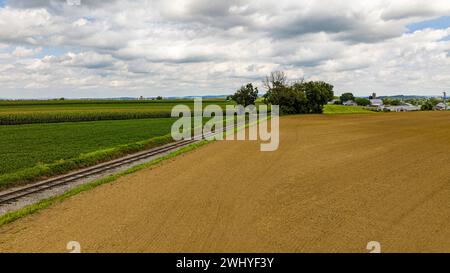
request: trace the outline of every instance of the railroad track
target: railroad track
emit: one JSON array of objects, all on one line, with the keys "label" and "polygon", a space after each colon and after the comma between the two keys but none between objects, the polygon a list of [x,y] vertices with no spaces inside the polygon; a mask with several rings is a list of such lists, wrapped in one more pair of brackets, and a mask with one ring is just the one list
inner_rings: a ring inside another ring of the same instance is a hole
[{"label": "railroad track", "polygon": [[[80,179],[103,173],[110,170],[151,157],[163,154],[165,153],[200,141],[202,139],[196,138],[192,138],[194,139],[178,141],[164,146],[141,152],[103,163],[67,174],[56,177],[40,182],[6,191],[4,193],[0,193],[0,205],[12,204],[11,203],[29,195],[41,192],[77,181]],[[230,128],[226,127],[220,132],[214,132],[203,136],[206,138],[226,131]]]}]

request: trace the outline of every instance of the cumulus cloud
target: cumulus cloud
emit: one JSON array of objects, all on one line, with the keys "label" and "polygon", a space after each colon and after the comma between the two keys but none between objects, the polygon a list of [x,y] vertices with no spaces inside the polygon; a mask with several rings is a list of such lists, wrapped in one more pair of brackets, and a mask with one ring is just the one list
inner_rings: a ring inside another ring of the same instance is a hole
[{"label": "cumulus cloud", "polygon": [[[64,8],[72,3],[71,0],[36,0],[31,1],[27,0],[6,0],[7,4],[14,7],[19,8],[37,8],[56,9],[60,9]],[[104,1],[98,0],[77,0],[84,5],[82,6],[95,7],[101,7],[105,5],[109,5],[111,3],[115,2],[115,0]]]},{"label": "cumulus cloud", "polygon": [[[110,67],[114,66],[114,61],[111,55],[99,54],[95,52],[84,52],[77,54],[70,52],[68,54],[59,58],[54,58],[60,61],[63,65],[70,66],[82,67],[90,69],[98,69]],[[55,59],[51,56],[46,59]],[[55,63],[55,61],[52,62]]]},{"label": "cumulus cloud", "polygon": [[406,0],[391,1],[323,0],[289,1],[234,0],[226,1],[189,0],[165,1],[161,0],[109,1],[81,0],[81,6],[67,5],[67,0],[45,0],[31,1],[13,0],[0,8],[0,83],[3,87],[0,97],[16,96],[29,97],[37,93],[48,97],[109,96],[220,94],[228,94],[245,82],[252,82],[259,85],[263,76],[273,70],[285,70],[292,79],[322,79],[334,84],[338,92],[351,91],[359,95],[375,92],[383,94],[411,93],[438,94],[442,88],[449,85],[450,79],[443,71],[449,70],[450,29],[424,29],[409,34],[407,25],[450,14],[450,5],[447,0],[428,1]]},{"label": "cumulus cloud", "polygon": [[42,48],[41,47],[30,49],[32,48],[26,48],[21,46],[17,46],[13,52],[12,51],[12,55],[19,58],[26,57],[30,57],[34,56],[38,53],[41,52]]}]

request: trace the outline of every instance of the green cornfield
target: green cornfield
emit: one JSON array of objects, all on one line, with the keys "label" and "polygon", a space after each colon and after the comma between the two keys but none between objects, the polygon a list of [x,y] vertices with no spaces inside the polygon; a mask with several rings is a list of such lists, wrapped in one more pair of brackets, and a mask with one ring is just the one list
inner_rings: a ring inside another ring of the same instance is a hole
[{"label": "green cornfield", "polygon": [[[188,106],[192,109],[194,105],[192,100],[175,100],[153,101],[111,101],[105,100],[97,101],[63,100],[65,101],[52,100],[50,101],[0,101],[0,125],[13,125],[43,123],[78,122],[87,121],[116,120],[162,118],[170,118],[172,108],[176,105],[183,104]],[[203,106],[205,107],[209,104],[216,104],[222,107],[233,103],[222,100],[205,100]]]},{"label": "green cornfield", "polygon": [[159,112],[127,111],[129,112],[124,111],[104,112],[100,111],[94,112],[87,112],[48,112],[14,113],[0,113],[0,125],[18,125],[23,124],[46,123],[73,122],[90,121],[113,120],[139,119],[156,118],[169,118],[171,115],[170,111],[163,112]]}]

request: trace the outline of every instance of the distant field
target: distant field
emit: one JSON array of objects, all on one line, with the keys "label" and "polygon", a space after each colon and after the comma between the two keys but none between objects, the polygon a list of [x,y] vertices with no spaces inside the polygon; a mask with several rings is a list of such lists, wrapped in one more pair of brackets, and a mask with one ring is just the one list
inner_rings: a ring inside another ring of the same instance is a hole
[{"label": "distant field", "polygon": [[[179,104],[184,104],[193,108],[193,100],[155,101],[78,101],[66,100],[64,101],[22,101],[0,102],[0,153],[2,157],[0,164],[0,188],[21,182],[26,182],[63,173],[75,169],[88,166],[127,154],[173,141],[169,135],[172,123],[177,119],[170,117],[172,107]],[[370,111],[357,107],[351,107],[328,105],[324,107],[326,114],[357,113],[366,113]],[[224,108],[228,104],[233,103],[222,100],[204,100],[203,106],[210,104],[216,104]]]},{"label": "distant field", "polygon": [[[72,99],[62,100],[55,99],[51,100],[0,100],[0,106],[22,106],[26,105],[31,106],[37,106],[42,105],[46,106],[53,105],[57,106],[60,105],[115,105],[121,105],[125,104],[129,105],[136,104],[140,105],[145,104],[149,104],[153,105],[157,104],[178,103],[185,103],[193,102],[193,99],[174,99],[152,100],[131,100],[117,100],[85,99]],[[225,99],[203,99],[204,102],[225,102]]]},{"label": "distant field", "polygon": [[[187,105],[192,109],[194,104],[192,100],[135,101],[89,101],[68,100],[64,101],[6,101],[0,102],[0,125],[10,125],[40,123],[73,122],[84,121],[137,119],[170,117],[172,108],[176,105],[182,104]],[[209,104],[215,104],[224,107],[228,104],[233,104],[233,102],[222,100],[203,100],[203,106],[205,107]]]},{"label": "distant field", "polygon": [[[173,107],[180,104],[186,105],[193,109],[193,100],[189,100],[137,101],[86,101],[72,100],[56,101],[0,101],[0,125],[11,125],[41,123],[75,122],[84,121],[117,120],[159,118],[169,118]],[[370,113],[372,112],[361,107],[356,107],[337,105],[325,105],[323,113],[328,114],[363,113]],[[212,104],[219,105],[224,109],[226,105],[235,104],[230,101],[220,100],[203,100],[203,107]],[[261,99],[256,104],[262,104]]]},{"label": "distant field", "polygon": [[353,106],[333,105],[325,105],[324,108],[324,114],[347,114],[366,113],[375,113],[372,111],[368,110],[363,107],[359,106]]}]

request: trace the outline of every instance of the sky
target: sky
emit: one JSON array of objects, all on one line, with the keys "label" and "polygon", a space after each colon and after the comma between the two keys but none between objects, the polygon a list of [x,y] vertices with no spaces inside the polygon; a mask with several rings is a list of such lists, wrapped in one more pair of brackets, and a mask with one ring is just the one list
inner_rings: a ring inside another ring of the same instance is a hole
[{"label": "sky", "polygon": [[231,94],[242,85],[251,82],[264,91],[260,81],[272,71],[285,71],[290,80],[322,80],[335,85],[335,93],[352,92],[358,96],[367,96],[374,92],[380,95],[439,95],[450,89],[450,0],[423,1],[413,0],[279,0],[275,1],[257,0],[170,0],[101,1],[89,0],[0,0],[0,98],[21,98],[138,97]]}]

